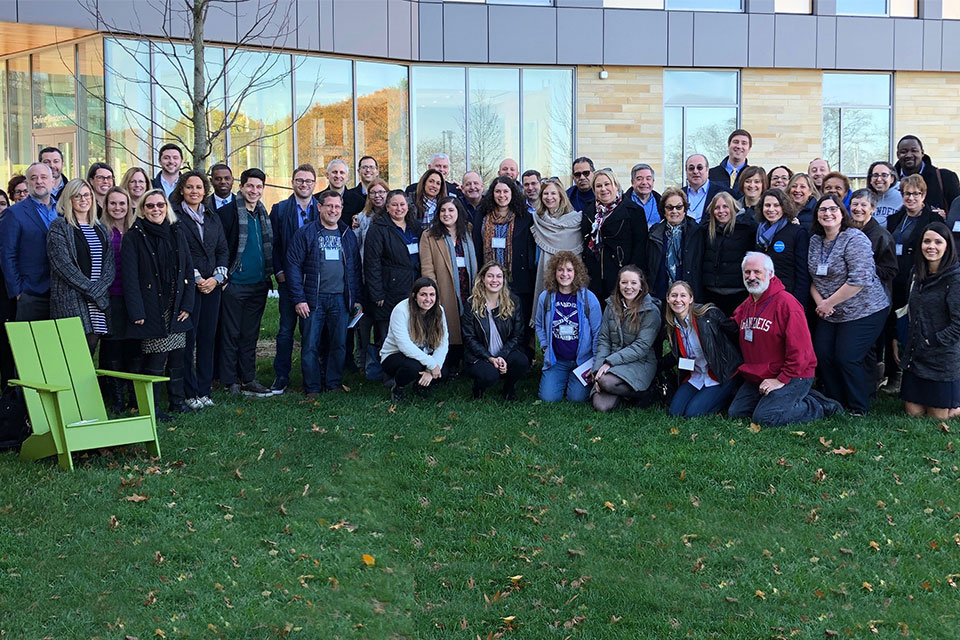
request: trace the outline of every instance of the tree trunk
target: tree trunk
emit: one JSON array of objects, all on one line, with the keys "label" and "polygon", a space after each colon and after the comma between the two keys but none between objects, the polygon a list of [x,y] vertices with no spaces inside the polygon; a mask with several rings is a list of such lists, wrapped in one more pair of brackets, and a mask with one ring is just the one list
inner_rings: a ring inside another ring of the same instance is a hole
[{"label": "tree trunk", "polygon": [[206,93],[205,72],[204,37],[204,26],[209,0],[194,0],[192,11],[193,24],[192,37],[194,71],[193,78],[192,105],[193,138],[192,159],[192,168],[202,171],[206,171],[206,162],[210,149],[208,138],[207,125],[206,103],[204,97]]}]

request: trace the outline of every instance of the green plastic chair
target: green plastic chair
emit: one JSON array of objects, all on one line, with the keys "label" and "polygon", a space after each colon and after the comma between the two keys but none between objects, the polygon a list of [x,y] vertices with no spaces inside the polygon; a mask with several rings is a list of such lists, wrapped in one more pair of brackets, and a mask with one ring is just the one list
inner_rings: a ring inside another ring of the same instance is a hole
[{"label": "green plastic chair", "polygon": [[[18,374],[10,383],[23,388],[33,434],[21,446],[20,457],[26,460],[35,460],[56,455],[61,469],[73,471],[72,452],[144,442],[151,456],[160,457],[152,384],[169,378],[94,369],[81,320],[76,317],[56,320],[5,323]],[[140,414],[135,417],[108,420],[97,378],[100,375],[133,381]]]}]

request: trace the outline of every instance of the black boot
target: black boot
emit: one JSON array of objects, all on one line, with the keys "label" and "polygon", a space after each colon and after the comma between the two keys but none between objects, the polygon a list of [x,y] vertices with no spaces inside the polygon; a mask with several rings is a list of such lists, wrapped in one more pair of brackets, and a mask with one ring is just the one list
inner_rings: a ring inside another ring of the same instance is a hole
[{"label": "black boot", "polygon": [[[153,383],[154,407],[156,419],[159,422],[167,422],[172,421],[172,417],[166,413],[160,410],[161,402],[161,383]],[[144,368],[142,372],[144,375],[157,376],[163,376],[163,370],[153,370]]]},{"label": "black boot", "polygon": [[[106,376],[103,378],[105,388],[104,399],[108,404],[112,413],[118,415],[125,412],[124,392],[128,381]],[[121,371],[122,362],[118,361],[108,361],[102,364],[105,369],[113,371]]]},{"label": "black boot", "polygon": [[169,409],[170,413],[186,413],[194,411],[185,404],[184,388],[183,369],[182,367],[168,369],[170,379],[167,384]]}]

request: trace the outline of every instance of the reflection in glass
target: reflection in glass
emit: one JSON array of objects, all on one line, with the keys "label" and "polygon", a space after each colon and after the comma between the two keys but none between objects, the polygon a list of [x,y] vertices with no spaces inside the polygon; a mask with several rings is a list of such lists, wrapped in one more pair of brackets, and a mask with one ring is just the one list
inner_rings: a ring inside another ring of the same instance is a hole
[{"label": "reflection in glass", "polygon": [[824,73],[823,78],[823,105],[838,106],[879,106],[886,107],[890,105],[890,88],[891,78],[890,74],[862,74],[840,73]]},{"label": "reflection in glass", "polygon": [[351,168],[348,186],[352,186],[356,178],[353,144],[353,95],[352,64],[350,60],[296,56],[294,60],[295,88],[295,116],[299,116],[296,126],[297,164],[312,163],[322,176],[329,161],[335,158],[343,158]]},{"label": "reflection in glass", "polygon": [[839,15],[866,15],[883,16],[887,15],[887,0],[836,0],[836,13]]},{"label": "reflection in glass", "polygon": [[522,157],[522,170],[537,169],[545,176],[568,176],[573,158],[572,131],[573,75],[570,69],[522,69],[522,110],[523,114]]},{"label": "reflection in glass", "polygon": [[432,155],[438,152],[446,153],[450,158],[449,181],[458,182],[465,169],[466,132],[465,117],[465,70],[461,67],[426,67],[418,66],[411,68],[411,85],[413,109],[411,116],[411,130],[414,167],[412,181],[416,181],[426,169]]},{"label": "reflection in glass", "polygon": [[738,100],[738,74],[734,71],[664,71],[664,104],[680,106],[707,105],[736,105]]},{"label": "reflection in glass", "polygon": [[28,55],[16,58],[10,58],[7,62],[7,91],[9,103],[9,135],[8,148],[10,156],[11,173],[23,173],[33,160],[31,144],[32,115],[30,77],[30,60]]},{"label": "reflection in glass", "polygon": [[113,168],[116,176],[121,176],[132,166],[150,167],[154,161],[151,150],[151,103],[149,42],[143,41],[106,39],[104,46],[105,68],[107,72],[107,80],[105,88],[108,144],[107,148],[108,162]]},{"label": "reflection in glass", "polygon": [[[519,98],[519,69],[495,69],[470,68],[469,73],[469,132],[470,170],[479,172],[486,185],[496,176],[500,162],[505,158],[513,158],[519,162],[520,155]],[[525,158],[525,165],[530,167],[529,161]]]},{"label": "reflection in glass", "polygon": [[668,10],[696,10],[719,11],[728,11],[737,12],[742,11],[741,0],[665,0],[665,8]]},{"label": "reflection in glass", "polygon": [[76,97],[74,73],[75,66],[73,45],[64,44],[32,55],[33,109],[33,128],[76,126]]},{"label": "reflection in glass", "polygon": [[[0,176],[10,176],[9,161],[7,150],[6,130],[7,128],[6,90],[7,86],[6,65],[4,61],[0,61]],[[0,187],[6,189],[5,182]]]},{"label": "reflection in glass", "polygon": [[80,154],[82,174],[92,163],[106,161],[104,83],[103,41],[99,39],[83,41],[77,45],[78,75],[80,90],[78,102],[78,150]]},{"label": "reflection in glass", "polygon": [[823,109],[822,141],[823,157],[831,168],[835,168],[840,166],[840,145],[841,141],[840,132],[840,124],[841,112],[840,108],[832,107]]},{"label": "reflection in glass", "polygon": [[844,108],[841,114],[840,129],[841,153],[839,166],[842,173],[852,176],[864,176],[873,161],[889,158],[890,120],[890,112],[886,109],[866,109]]},{"label": "reflection in glass", "polygon": [[730,132],[736,129],[737,112],[735,108],[725,107],[717,108],[692,107],[684,109],[684,160],[692,154],[704,154],[711,166],[716,165],[722,158],[726,156],[728,151],[726,141]]},{"label": "reflection in glass", "polygon": [[662,180],[665,186],[681,186],[684,181],[683,163],[685,159],[682,152],[683,146],[683,107],[665,107],[664,112],[663,137],[664,153],[664,166]]},{"label": "reflection in glass", "polygon": [[380,176],[394,188],[404,188],[408,181],[408,89],[407,66],[367,62],[356,62],[357,100],[357,150],[359,155],[370,155],[378,159],[380,167]]}]

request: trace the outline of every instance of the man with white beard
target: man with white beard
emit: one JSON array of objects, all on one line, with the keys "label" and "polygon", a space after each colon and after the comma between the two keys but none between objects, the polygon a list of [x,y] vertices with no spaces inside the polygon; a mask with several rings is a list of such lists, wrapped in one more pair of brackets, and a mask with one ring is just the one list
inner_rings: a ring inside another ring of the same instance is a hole
[{"label": "man with white beard", "polygon": [[730,417],[748,417],[755,423],[765,426],[778,426],[815,420],[842,411],[841,405],[811,389],[817,362],[803,308],[775,275],[773,262],[767,254],[749,251],[742,261],[743,281],[750,295],[735,311],[733,317],[739,328],[739,340],[744,362],[738,369],[744,380],[729,408]]}]

